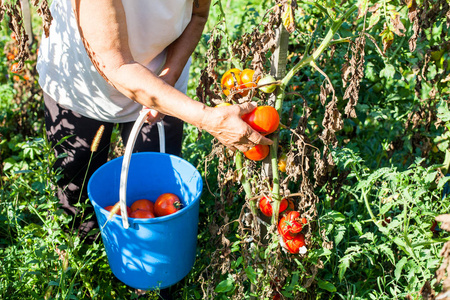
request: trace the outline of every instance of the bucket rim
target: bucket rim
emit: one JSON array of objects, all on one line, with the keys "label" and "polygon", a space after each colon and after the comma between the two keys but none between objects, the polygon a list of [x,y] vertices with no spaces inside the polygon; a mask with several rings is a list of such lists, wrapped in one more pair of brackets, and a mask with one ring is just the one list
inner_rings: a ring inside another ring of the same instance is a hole
[{"label": "bucket rim", "polygon": [[[136,156],[167,156],[173,159],[179,160],[179,161],[192,167],[193,170],[191,178],[197,175],[201,179],[198,191],[194,196],[193,194],[193,200],[189,204],[178,211],[172,214],[166,216],[162,216],[153,218],[132,218],[128,216],[128,220],[130,225],[135,224],[145,224],[165,222],[180,217],[186,213],[187,213],[197,205],[200,200],[203,188],[203,181],[200,172],[189,162],[183,158],[172,154],[157,152],[140,152],[136,153],[132,153],[131,157]],[[109,215],[109,211],[105,209],[95,201],[91,195],[91,180],[89,180],[87,186],[88,198],[96,211],[96,207],[97,208],[106,215]],[[120,156],[107,162],[98,168],[91,176],[92,179],[97,172],[101,172],[102,169],[108,167],[108,165],[112,163],[116,163],[123,160],[124,156]],[[122,225],[122,216],[116,214],[111,217],[111,220],[118,220]]]}]

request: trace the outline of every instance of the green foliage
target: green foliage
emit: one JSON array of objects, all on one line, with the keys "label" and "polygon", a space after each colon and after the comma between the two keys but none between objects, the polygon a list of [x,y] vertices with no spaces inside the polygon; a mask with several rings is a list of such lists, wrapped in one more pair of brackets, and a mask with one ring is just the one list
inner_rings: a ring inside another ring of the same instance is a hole
[{"label": "green foliage", "polygon": [[[334,166],[324,182],[313,186],[318,199],[316,218],[308,221],[312,229],[307,254],[300,256],[281,251],[280,241],[269,234],[257,241],[237,223],[248,223],[248,214],[241,214],[244,196],[237,179],[231,189],[221,190],[219,169],[224,157],[211,159],[215,144],[211,136],[186,124],[182,156],[199,169],[205,182],[200,211],[197,260],[190,274],[169,290],[176,299],[230,299],[237,296],[271,299],[277,292],[286,299],[384,299],[419,298],[419,291],[428,280],[437,293],[442,287],[434,276],[441,262],[440,251],[444,243],[450,240],[447,232],[433,229],[435,216],[449,212],[450,201],[445,192],[450,178],[443,176],[450,166],[449,141],[450,122],[448,69],[450,32],[444,17],[436,17],[429,28],[424,28],[412,52],[409,43],[415,29],[408,16],[409,8],[400,1],[363,1],[358,1],[359,8],[343,22],[316,62],[320,71],[309,64],[302,65],[287,82],[281,113],[282,123],[289,126],[280,130],[280,149],[287,151],[300,149],[290,134],[309,112],[304,135],[309,150],[317,149],[319,156],[330,153]],[[1,172],[0,186],[0,299],[137,299],[137,293],[117,280],[110,271],[100,236],[92,244],[84,243],[72,229],[73,220],[61,211],[53,187],[60,174],[52,168],[55,158],[52,149],[43,137],[42,101],[35,82],[13,81],[9,62],[3,54],[0,69],[0,128]],[[274,4],[270,1],[213,1],[209,21],[202,40],[194,55],[188,94],[195,99],[201,73],[207,66],[206,54],[215,31],[223,35],[220,48],[221,61],[215,70],[218,76],[231,66],[229,47],[247,33],[260,26]],[[286,70],[291,70],[321,45],[335,21],[353,5],[353,2],[328,1],[298,2],[295,18],[297,29],[290,35]],[[331,93],[322,95],[327,76],[334,89],[338,111],[344,112],[349,101],[345,94],[349,83],[343,84],[341,68],[348,63],[355,52],[350,51],[356,39],[365,27],[364,61],[354,117],[344,113],[342,130],[336,130],[337,147],[322,143],[326,107],[320,101],[330,101]],[[356,18],[360,11],[380,3],[379,13],[368,12],[366,17]],[[3,27],[0,43],[2,50],[10,40],[9,32]],[[294,192],[302,185],[300,178],[287,186]],[[271,233],[270,221],[261,219],[259,225]],[[158,291],[146,295],[146,299],[156,299]],[[274,266],[278,268],[280,278],[272,276]],[[317,183],[314,174],[305,173],[312,182]],[[312,153],[307,159],[318,163]],[[88,206],[87,202],[79,204],[82,210]],[[31,70],[35,62],[31,60],[27,63]]]}]

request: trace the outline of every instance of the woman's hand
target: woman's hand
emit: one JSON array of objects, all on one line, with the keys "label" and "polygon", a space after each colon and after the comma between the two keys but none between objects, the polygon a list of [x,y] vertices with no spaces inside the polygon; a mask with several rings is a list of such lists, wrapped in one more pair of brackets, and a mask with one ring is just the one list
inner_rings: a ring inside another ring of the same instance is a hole
[{"label": "woman's hand", "polygon": [[263,136],[253,129],[241,119],[242,115],[249,113],[255,109],[257,105],[254,103],[243,103],[243,104],[219,107],[215,108],[209,108],[202,123],[202,128],[218,139],[223,144],[231,150],[238,150],[245,152],[251,148],[258,144],[271,145],[273,141]]}]

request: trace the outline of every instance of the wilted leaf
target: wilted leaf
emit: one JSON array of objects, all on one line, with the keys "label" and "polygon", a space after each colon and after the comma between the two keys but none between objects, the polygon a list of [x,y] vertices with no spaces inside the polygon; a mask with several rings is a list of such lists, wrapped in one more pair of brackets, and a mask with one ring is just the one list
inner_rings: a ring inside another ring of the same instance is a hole
[{"label": "wilted leaf", "polygon": [[361,18],[363,16],[367,13],[368,9],[369,1],[367,0],[360,0],[358,4],[358,12],[357,19]]},{"label": "wilted leaf", "polygon": [[383,49],[383,53],[386,53],[387,49],[389,49],[392,44],[394,39],[394,35],[392,31],[389,29],[389,25],[388,27],[386,23],[384,26],[384,30],[380,33],[381,38],[382,36]]},{"label": "wilted leaf", "polygon": [[294,11],[291,4],[290,3],[286,3],[284,7],[284,10],[281,16],[283,24],[286,29],[289,33],[293,33],[295,30],[295,18]]},{"label": "wilted leaf", "polygon": [[403,24],[400,19],[400,15],[398,12],[394,11],[395,12],[391,12],[391,25],[392,23],[394,33],[398,35],[399,36],[404,36],[404,31],[406,31],[406,30]]}]

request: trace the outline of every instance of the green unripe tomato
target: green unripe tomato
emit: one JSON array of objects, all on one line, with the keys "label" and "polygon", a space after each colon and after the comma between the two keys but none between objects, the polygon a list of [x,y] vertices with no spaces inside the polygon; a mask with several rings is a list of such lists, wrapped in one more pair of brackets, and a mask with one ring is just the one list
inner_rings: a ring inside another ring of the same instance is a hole
[{"label": "green unripe tomato", "polygon": [[259,80],[258,85],[260,86],[259,89],[260,90],[265,93],[270,93],[274,92],[277,86],[276,84],[266,85],[267,86],[262,86],[260,85],[270,84],[268,83],[276,82],[276,79],[272,76],[270,75],[266,75],[266,76]]}]

